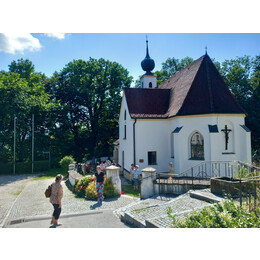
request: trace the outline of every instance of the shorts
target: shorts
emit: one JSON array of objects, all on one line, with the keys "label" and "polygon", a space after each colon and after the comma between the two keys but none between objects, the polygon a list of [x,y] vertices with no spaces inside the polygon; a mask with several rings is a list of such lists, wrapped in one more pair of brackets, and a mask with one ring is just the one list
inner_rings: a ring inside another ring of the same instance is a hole
[{"label": "shorts", "polygon": [[138,179],[135,179],[134,177],[133,182],[134,180],[134,186],[138,186]]}]

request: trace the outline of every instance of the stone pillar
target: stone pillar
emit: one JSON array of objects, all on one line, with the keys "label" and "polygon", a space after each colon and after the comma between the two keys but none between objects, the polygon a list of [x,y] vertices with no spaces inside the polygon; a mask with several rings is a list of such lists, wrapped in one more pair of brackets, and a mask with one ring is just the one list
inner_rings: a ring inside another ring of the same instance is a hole
[{"label": "stone pillar", "polygon": [[120,167],[118,167],[111,165],[113,166],[110,166],[105,169],[106,171],[106,177],[108,178],[112,178],[112,182],[115,188],[116,192],[120,195],[121,193],[121,180],[119,176]]},{"label": "stone pillar", "polygon": [[75,170],[75,164],[70,164],[69,167],[69,172],[71,170]]},{"label": "stone pillar", "polygon": [[142,170],[141,190],[141,199],[145,199],[150,197],[154,195],[154,185],[153,181],[156,180],[156,169],[149,167]]}]

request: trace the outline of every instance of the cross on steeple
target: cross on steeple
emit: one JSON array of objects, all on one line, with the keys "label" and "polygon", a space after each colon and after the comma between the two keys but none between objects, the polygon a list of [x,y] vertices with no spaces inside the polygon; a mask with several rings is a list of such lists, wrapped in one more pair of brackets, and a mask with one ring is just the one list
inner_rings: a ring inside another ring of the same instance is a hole
[{"label": "cross on steeple", "polygon": [[229,129],[228,128],[226,124],[225,127],[225,128],[220,131],[224,132],[225,136],[225,150],[228,150],[228,145],[229,135],[228,137],[229,133],[233,130]]}]

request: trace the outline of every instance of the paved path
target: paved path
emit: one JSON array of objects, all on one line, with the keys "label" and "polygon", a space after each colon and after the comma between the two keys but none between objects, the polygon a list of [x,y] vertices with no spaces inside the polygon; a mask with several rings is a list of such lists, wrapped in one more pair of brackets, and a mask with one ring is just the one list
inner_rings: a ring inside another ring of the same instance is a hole
[{"label": "paved path", "polygon": [[[44,192],[48,185],[52,183],[54,179],[35,180],[31,179],[22,179],[18,186],[16,182],[8,184],[9,188],[3,185],[4,189],[0,190],[1,197],[7,190],[10,194],[4,203],[6,209],[2,211],[1,223],[6,226],[13,221],[30,217],[36,217],[41,216],[46,218],[51,216],[53,211],[53,207],[47,198],[45,198]],[[76,196],[68,189],[67,185],[63,182],[63,186],[64,194],[62,202],[62,211],[61,215],[85,213],[94,210],[114,210],[122,207],[139,199],[123,195],[117,198],[109,199],[105,199],[101,207],[96,201],[89,201],[85,199],[76,198]],[[19,189],[19,193],[15,191]]]},{"label": "paved path", "polygon": [[55,227],[52,225],[50,225],[50,218],[44,218],[39,217],[31,218],[25,218],[23,223],[15,223],[11,225],[8,225],[8,228],[47,228],[45,227],[54,228],[129,228],[129,226],[120,221],[120,219],[114,215],[112,210],[99,210],[97,211],[92,211],[85,213],[73,215],[74,214],[66,215],[62,215],[60,218],[61,226]]},{"label": "paved path", "polygon": [[12,205],[16,199],[22,191],[28,182],[34,177],[39,176],[37,175],[0,175],[0,227],[1,225],[8,213]]},{"label": "paved path", "polygon": [[[125,195],[111,199],[106,199],[101,206],[95,201],[90,201],[82,198],[78,198],[72,193],[64,182],[62,182],[64,192],[61,217],[63,223],[62,227],[129,227],[120,221],[120,219],[137,227],[171,227],[171,220],[167,215],[167,209],[171,207],[174,215],[175,213],[179,219],[183,217],[195,210],[201,209],[206,206],[210,205],[209,200],[220,200],[217,197],[212,195],[208,189],[197,191],[192,191],[177,197],[173,196],[169,197],[155,196],[149,199],[143,200]],[[34,180],[32,176],[24,175],[19,176],[0,176],[0,227],[50,227],[50,219],[54,208],[44,194],[45,190],[55,179]]]}]

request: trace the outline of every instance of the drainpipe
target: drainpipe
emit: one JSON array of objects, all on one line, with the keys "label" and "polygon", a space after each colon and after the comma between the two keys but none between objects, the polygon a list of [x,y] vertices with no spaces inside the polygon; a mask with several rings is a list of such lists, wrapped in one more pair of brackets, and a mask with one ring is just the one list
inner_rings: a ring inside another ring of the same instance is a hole
[{"label": "drainpipe", "polygon": [[133,161],[135,167],[136,163],[136,152],[135,137],[135,125],[137,120],[135,119],[134,123],[133,124],[133,151],[134,163]]}]

